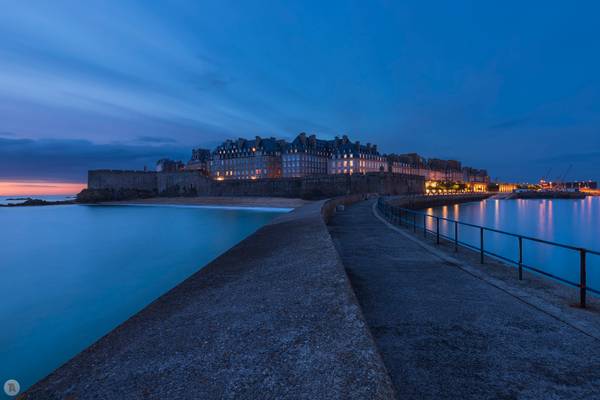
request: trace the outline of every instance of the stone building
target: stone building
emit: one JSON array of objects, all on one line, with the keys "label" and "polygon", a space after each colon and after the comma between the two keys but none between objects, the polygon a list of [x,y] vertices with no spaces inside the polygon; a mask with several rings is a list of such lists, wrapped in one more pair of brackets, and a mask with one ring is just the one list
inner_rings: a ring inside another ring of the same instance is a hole
[{"label": "stone building", "polygon": [[486,170],[482,170],[469,167],[463,167],[459,161],[454,160],[432,159],[428,160],[416,153],[409,153],[400,155],[392,154],[387,155],[388,167],[388,172],[423,176],[427,181],[448,182],[478,182],[485,183],[489,182],[489,177]]},{"label": "stone building", "polygon": [[414,152],[408,154],[390,154],[386,155],[388,172],[399,174],[408,174],[413,175],[426,176],[426,160]]},{"label": "stone building", "polygon": [[462,179],[465,182],[475,182],[488,184],[490,180],[489,176],[486,170],[482,169],[477,169],[470,167],[463,167],[462,170],[463,174]]},{"label": "stone building", "polygon": [[319,139],[318,140],[314,134],[307,137],[305,133],[300,133],[292,142],[288,144],[282,154],[282,177],[299,177],[321,175],[326,175],[328,172],[329,161],[331,157],[333,149],[333,142]]},{"label": "stone building", "polygon": [[[240,138],[236,140],[226,140],[212,152],[206,149],[197,148],[192,151],[192,157],[186,166],[186,170],[197,171],[216,180],[278,178],[295,178],[326,175],[361,174],[380,172],[422,176],[427,182],[449,182],[460,183],[475,182],[486,183],[490,181],[486,171],[462,166],[459,161],[433,158],[428,160],[416,153],[381,155],[376,146],[369,143],[362,145],[357,141],[352,143],[346,135],[330,140],[317,139],[315,135],[300,133],[291,143],[273,138],[262,138],[257,136],[254,140]],[[157,171],[170,172],[182,169],[181,162],[162,159],[157,166]]]},{"label": "stone building", "polygon": [[358,173],[363,174],[371,172],[375,172],[386,171],[387,167],[387,162],[385,156],[379,154],[377,150],[377,146],[369,143],[362,145],[357,141],[352,143],[345,134],[341,139],[337,136],[333,141],[333,150],[330,158],[329,169],[329,174],[353,174]]},{"label": "stone building", "polygon": [[285,140],[278,140],[274,138],[263,138],[256,136],[255,140],[249,140],[241,138],[234,140],[227,140],[219,146],[213,151],[210,166],[211,177],[218,180],[239,179],[278,178],[282,176],[282,170],[281,157],[286,145]]},{"label": "stone building", "polygon": [[211,154],[210,150],[201,148],[197,148],[192,150],[192,156],[185,167],[186,170],[190,170],[199,171],[206,176],[210,176],[210,166]]},{"label": "stone building", "polygon": [[178,171],[183,170],[184,166],[184,164],[180,161],[176,161],[169,159],[164,158],[157,161],[156,166],[156,171],[159,172],[174,172]]},{"label": "stone building", "polygon": [[429,180],[431,173],[427,164],[427,160],[423,157],[416,153],[408,153],[406,154],[391,154],[387,155],[388,172],[423,176]]},{"label": "stone building", "polygon": [[459,182],[463,180],[463,176],[462,167],[460,162],[455,160],[446,160],[433,158],[428,160],[428,164],[430,172],[428,179],[431,180],[442,181]]}]

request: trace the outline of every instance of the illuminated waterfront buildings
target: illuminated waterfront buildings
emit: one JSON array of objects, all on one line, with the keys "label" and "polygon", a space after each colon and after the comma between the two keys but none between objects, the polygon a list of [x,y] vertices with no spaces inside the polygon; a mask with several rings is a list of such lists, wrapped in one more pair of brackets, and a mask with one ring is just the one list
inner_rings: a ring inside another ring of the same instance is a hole
[{"label": "illuminated waterfront buildings", "polygon": [[[427,159],[415,153],[382,155],[376,145],[368,143],[363,145],[358,141],[351,141],[346,135],[329,140],[318,139],[315,135],[300,134],[290,142],[271,137],[267,138],[256,137],[252,140],[241,138],[234,140],[227,140],[211,152],[205,149],[194,149],[190,160],[185,167],[186,170],[198,170],[216,180],[237,179],[296,178],[333,174],[350,174],[387,173],[423,176],[426,181],[452,183],[475,183],[488,184],[489,178],[486,171],[469,167],[463,167],[458,160]],[[169,160],[160,160],[164,165]]]},{"label": "illuminated waterfront buildings", "polygon": [[255,140],[248,140],[241,138],[237,140],[227,140],[213,151],[210,166],[210,174],[213,178],[218,180],[229,179],[247,179],[270,178],[278,178],[282,176],[282,154],[286,145],[285,141],[272,138],[263,138],[256,136]]},{"label": "illuminated waterfront buildings", "polygon": [[328,168],[333,149],[333,142],[329,141],[317,139],[315,135],[311,135],[307,137],[305,133],[300,133],[285,149],[282,154],[282,177],[299,177],[317,175],[324,175],[328,173]]},{"label": "illuminated waterfront buildings", "polygon": [[378,153],[377,146],[369,143],[362,145],[357,141],[352,143],[345,134],[341,139],[337,136],[333,141],[333,149],[329,165],[329,174],[348,174],[359,173],[363,174],[373,172],[386,172],[387,164],[386,158]]}]

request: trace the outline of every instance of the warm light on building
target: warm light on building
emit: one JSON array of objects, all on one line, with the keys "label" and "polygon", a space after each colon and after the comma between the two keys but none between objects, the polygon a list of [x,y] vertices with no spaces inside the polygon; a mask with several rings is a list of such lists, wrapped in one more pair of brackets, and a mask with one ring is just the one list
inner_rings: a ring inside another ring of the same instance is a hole
[{"label": "warm light on building", "polygon": [[510,193],[516,190],[517,189],[517,185],[515,184],[505,183],[502,183],[498,184],[498,191],[502,193]]}]

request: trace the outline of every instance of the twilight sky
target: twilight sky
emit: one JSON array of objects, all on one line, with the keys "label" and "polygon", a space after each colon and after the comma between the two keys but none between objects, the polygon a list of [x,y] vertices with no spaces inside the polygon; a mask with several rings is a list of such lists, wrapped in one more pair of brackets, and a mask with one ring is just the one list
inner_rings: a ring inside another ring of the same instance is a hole
[{"label": "twilight sky", "polygon": [[457,158],[465,164],[488,169],[493,178],[504,180],[536,180],[548,173],[555,180],[574,164],[566,179],[600,179],[600,3],[593,1],[464,1],[442,2],[412,1],[168,1],[3,1],[0,16],[0,180],[85,181],[87,168],[141,168],[164,156],[187,159],[193,145],[213,147],[225,138],[264,136],[291,138],[302,130],[327,138],[346,133],[354,140],[377,143],[383,152],[417,152],[427,157]]}]

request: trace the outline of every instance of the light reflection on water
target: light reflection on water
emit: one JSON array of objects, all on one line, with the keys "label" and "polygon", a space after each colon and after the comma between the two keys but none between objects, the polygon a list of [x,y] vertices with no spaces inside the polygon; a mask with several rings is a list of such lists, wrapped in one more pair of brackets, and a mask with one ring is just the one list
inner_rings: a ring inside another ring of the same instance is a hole
[{"label": "light reflection on water", "polygon": [[[431,214],[509,232],[588,249],[600,252],[600,197],[589,196],[584,199],[576,200],[559,199],[531,200],[501,200],[489,199],[484,201],[443,207],[430,208],[425,211]],[[579,282],[579,252],[524,240],[524,263],[573,282]],[[484,235],[485,249],[513,260],[518,260],[518,239],[487,231]],[[600,291],[600,256],[587,254],[588,286]],[[479,230],[471,227],[459,226],[459,239],[478,247],[480,242]],[[453,223],[440,221],[440,232],[453,238],[454,228]],[[435,230],[435,221],[429,219],[427,228]]]}]

